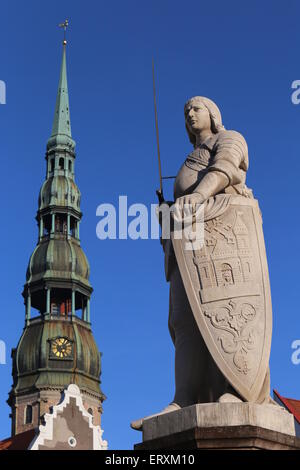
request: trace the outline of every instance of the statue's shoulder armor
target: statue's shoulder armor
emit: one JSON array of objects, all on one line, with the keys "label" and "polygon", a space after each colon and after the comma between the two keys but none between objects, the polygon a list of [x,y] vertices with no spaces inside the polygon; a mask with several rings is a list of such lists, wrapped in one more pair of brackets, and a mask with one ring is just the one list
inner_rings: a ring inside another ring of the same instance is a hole
[{"label": "statue's shoulder armor", "polygon": [[245,139],[242,134],[234,130],[222,130],[217,134],[217,138],[214,145],[214,148],[224,146],[238,146],[244,154],[248,153],[248,147]]},{"label": "statue's shoulder armor", "polygon": [[233,155],[240,155],[241,166],[246,170],[248,167],[248,147],[245,139],[242,134],[234,130],[222,130],[217,134],[217,138],[214,144],[213,151],[214,153],[218,153],[227,152]]}]

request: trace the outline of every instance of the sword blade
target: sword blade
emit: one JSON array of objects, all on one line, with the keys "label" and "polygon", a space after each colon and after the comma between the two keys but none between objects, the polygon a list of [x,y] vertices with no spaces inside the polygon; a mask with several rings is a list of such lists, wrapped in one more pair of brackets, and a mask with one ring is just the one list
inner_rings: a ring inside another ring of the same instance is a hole
[{"label": "sword blade", "polygon": [[160,187],[159,192],[161,196],[162,200],[163,198],[163,185],[162,181],[161,160],[160,154],[159,135],[158,124],[157,109],[156,96],[155,81],[154,64],[154,60],[152,57],[152,65],[153,85],[154,104],[155,118],[156,135],[157,145],[158,162],[159,170],[159,175]]}]

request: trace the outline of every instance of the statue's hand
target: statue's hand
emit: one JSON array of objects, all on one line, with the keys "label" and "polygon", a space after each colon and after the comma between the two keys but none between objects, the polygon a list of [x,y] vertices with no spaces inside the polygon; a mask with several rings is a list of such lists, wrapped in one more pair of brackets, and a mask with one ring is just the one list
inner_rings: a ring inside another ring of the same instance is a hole
[{"label": "statue's hand", "polygon": [[176,199],[174,213],[175,217],[179,220],[186,216],[187,217],[196,212],[197,208],[204,202],[204,197],[199,193],[195,192],[181,197]]}]

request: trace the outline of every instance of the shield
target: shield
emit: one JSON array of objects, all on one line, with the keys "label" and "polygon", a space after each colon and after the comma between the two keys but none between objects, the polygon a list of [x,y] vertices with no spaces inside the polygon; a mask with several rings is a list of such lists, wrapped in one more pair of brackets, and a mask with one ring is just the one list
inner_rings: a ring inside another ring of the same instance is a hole
[{"label": "shield", "polygon": [[212,357],[222,373],[241,396],[247,401],[256,401],[260,392],[268,369],[272,330],[272,313],[270,289],[261,215],[257,200],[239,195],[219,195],[208,200],[204,207],[204,230],[203,243],[195,242],[186,229],[179,237],[177,228],[172,231],[171,236],[176,258],[187,295],[198,327]]}]

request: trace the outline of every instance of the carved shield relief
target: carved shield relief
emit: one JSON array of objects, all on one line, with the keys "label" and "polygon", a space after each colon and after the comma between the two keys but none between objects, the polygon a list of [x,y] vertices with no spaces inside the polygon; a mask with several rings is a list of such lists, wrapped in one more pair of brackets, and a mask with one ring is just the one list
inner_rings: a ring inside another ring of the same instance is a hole
[{"label": "carved shield relief", "polygon": [[268,368],[272,333],[272,312],[269,280],[261,217],[257,201],[243,196],[220,196],[210,199],[204,211],[204,241],[201,245],[193,243],[192,249],[186,250],[187,237],[184,232],[181,239],[177,239],[174,231],[171,236],[176,257],[185,288],[197,325],[214,360],[225,377],[243,398],[248,401],[255,401],[259,394]]}]

